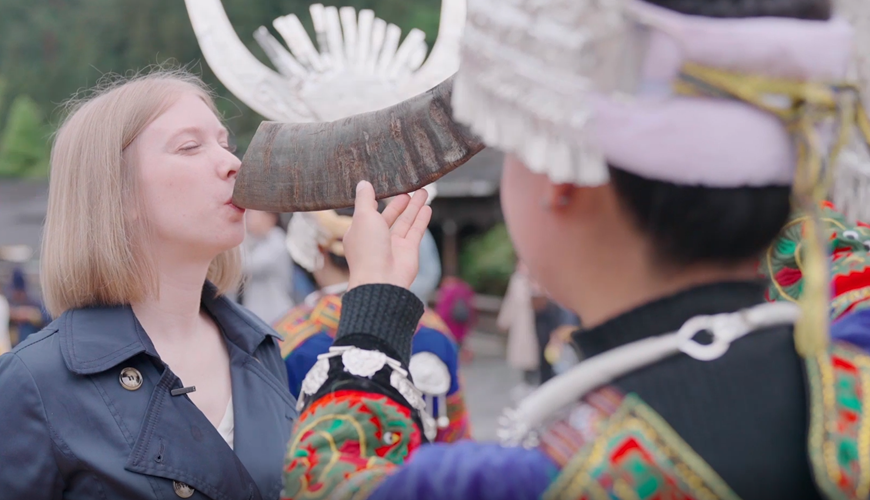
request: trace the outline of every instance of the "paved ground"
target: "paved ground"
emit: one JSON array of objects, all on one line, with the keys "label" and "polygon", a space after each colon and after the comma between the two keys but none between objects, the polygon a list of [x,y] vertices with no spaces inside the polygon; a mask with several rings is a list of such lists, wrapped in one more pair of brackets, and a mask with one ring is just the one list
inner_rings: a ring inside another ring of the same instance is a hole
[{"label": "paved ground", "polygon": [[504,409],[511,404],[510,392],[520,381],[520,373],[506,365],[504,350],[504,337],[479,333],[470,336],[467,341],[469,347],[475,354],[474,360],[460,368],[464,378],[466,401],[470,414],[473,437],[478,440],[487,441],[496,440],[497,422]]}]

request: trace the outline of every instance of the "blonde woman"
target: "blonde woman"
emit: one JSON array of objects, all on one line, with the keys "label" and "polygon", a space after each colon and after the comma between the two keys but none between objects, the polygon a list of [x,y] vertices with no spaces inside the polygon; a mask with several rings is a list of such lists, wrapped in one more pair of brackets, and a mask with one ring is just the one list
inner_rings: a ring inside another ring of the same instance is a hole
[{"label": "blonde woman", "polygon": [[51,180],[42,259],[42,276],[47,308],[57,320],[0,359],[0,489],[4,498],[50,499],[97,498],[151,499],[155,498],[274,499],[280,495],[282,461],[295,412],[275,336],[267,325],[222,295],[236,287],[240,273],[239,247],[245,236],[244,211],[230,203],[239,161],[228,149],[227,135],[204,83],[189,74],[158,73],[108,86],[76,104],[56,136],[51,159]]}]

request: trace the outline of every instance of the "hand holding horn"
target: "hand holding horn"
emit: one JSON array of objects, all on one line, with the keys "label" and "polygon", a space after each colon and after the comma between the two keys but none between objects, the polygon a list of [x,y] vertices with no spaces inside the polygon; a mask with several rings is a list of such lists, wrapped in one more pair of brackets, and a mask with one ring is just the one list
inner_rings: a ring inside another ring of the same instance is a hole
[{"label": "hand holding horn", "polygon": [[380,214],[373,186],[367,182],[361,182],[357,185],[355,206],[352,224],[343,239],[345,254],[350,270],[349,289],[366,284],[389,284],[405,288],[409,287],[417,275],[419,262],[419,247],[431,217],[432,209],[424,204],[428,195],[425,190],[417,191],[412,197],[401,195],[394,198]]}]

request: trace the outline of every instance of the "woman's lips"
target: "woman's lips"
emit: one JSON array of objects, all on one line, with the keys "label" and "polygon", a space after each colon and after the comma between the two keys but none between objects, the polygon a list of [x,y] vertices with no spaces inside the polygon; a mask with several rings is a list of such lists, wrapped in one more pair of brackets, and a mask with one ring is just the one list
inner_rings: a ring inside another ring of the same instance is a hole
[{"label": "woman's lips", "polygon": [[245,209],[237,206],[231,201],[230,201],[226,203],[226,205],[240,213],[244,213],[245,211]]}]

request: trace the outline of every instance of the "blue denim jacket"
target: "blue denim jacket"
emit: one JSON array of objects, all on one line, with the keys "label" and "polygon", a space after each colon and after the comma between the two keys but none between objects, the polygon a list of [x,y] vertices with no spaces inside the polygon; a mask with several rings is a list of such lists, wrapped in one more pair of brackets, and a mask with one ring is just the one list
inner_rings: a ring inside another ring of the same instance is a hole
[{"label": "blue denim jacket", "polygon": [[[225,500],[278,499],[281,493],[283,460],[296,413],[275,333],[255,316],[225,298],[214,298],[214,286],[205,284],[202,303],[224,334],[230,357],[235,430],[233,451],[187,395],[171,396],[171,390],[183,387],[181,381],[162,361],[129,306],[70,310],[0,359],[0,497],[7,499],[162,499],[185,498]],[[127,367],[141,374],[140,385],[132,390],[121,383],[120,374]]]}]

